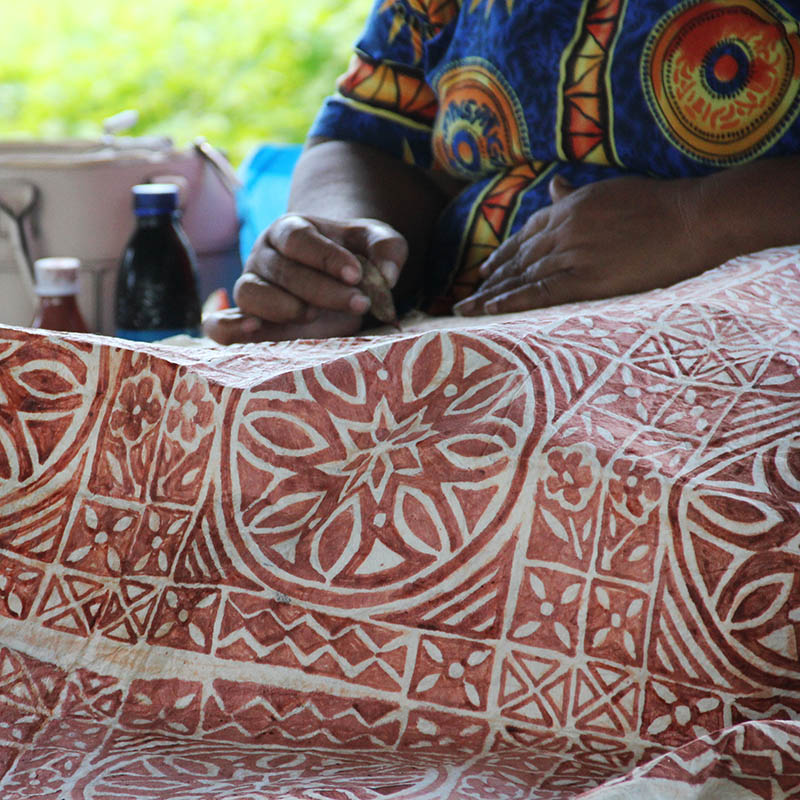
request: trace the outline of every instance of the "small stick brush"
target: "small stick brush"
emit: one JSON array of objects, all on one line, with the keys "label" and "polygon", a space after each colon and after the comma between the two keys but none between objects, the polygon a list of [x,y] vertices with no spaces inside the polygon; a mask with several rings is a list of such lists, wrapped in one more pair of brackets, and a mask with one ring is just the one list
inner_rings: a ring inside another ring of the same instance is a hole
[{"label": "small stick brush", "polygon": [[392,325],[399,330],[401,329],[390,288],[385,278],[378,268],[371,262],[364,258],[359,256],[363,272],[363,276],[358,288],[369,297],[371,303],[370,312],[377,320]]}]

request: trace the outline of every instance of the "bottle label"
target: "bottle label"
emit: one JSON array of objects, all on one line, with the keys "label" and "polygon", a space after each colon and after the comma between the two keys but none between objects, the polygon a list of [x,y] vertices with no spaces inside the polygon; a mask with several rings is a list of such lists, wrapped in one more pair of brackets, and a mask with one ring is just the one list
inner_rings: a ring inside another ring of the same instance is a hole
[{"label": "bottle label", "polygon": [[130,340],[149,343],[158,341],[175,336],[182,335],[196,337],[200,337],[200,331],[196,328],[154,329],[138,330],[117,328],[115,334],[116,337]]}]

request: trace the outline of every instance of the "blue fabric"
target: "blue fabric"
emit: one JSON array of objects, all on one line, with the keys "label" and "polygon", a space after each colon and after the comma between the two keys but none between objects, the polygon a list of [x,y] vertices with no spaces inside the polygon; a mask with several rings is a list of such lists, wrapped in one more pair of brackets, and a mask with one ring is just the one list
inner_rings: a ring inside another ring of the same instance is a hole
[{"label": "blue fabric", "polygon": [[270,225],[272,221],[285,212],[288,199],[291,175],[303,146],[299,144],[264,144],[250,154],[238,171],[243,184],[237,196],[237,207],[240,224],[239,245],[243,264],[255,241],[262,231]]},{"label": "blue fabric", "polygon": [[444,302],[471,293],[481,261],[549,200],[546,183],[557,171],[577,185],[626,173],[673,177],[701,175],[763,157],[800,153],[800,32],[800,0],[451,0],[376,0],[350,67],[318,115],[310,134],[371,144],[423,169],[442,170],[470,182],[437,224],[428,276],[451,294]]},{"label": "blue fabric", "polygon": [[[428,286],[421,288],[431,310],[446,311],[451,303],[471,293],[478,279],[478,267],[498,244],[521,228],[530,215],[549,202],[548,181],[557,172],[576,185],[629,173],[670,178],[701,175],[761,158],[800,153],[800,0],[463,0],[376,0],[349,68],[317,116],[310,135],[364,142],[420,168],[444,171],[469,182],[438,220],[429,255]],[[290,172],[300,148],[269,145],[257,151],[244,168],[245,185],[240,201],[243,258],[260,232],[284,210]]]}]

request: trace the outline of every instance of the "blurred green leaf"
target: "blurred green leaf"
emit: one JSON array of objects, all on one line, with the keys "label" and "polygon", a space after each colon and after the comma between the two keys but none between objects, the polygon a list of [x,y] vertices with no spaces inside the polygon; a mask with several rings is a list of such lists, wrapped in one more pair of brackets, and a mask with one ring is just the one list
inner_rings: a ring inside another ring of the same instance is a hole
[{"label": "blurred green leaf", "polygon": [[0,138],[99,136],[103,119],[125,108],[138,108],[141,118],[132,135],[168,134],[180,145],[201,134],[226,152],[237,165],[255,145],[265,141],[301,142],[324,97],[332,91],[335,79],[344,70],[372,0],[307,0],[303,3],[279,3],[274,0],[140,0],[135,5],[114,0],[26,0],[3,9],[4,30],[13,31],[0,50]]}]

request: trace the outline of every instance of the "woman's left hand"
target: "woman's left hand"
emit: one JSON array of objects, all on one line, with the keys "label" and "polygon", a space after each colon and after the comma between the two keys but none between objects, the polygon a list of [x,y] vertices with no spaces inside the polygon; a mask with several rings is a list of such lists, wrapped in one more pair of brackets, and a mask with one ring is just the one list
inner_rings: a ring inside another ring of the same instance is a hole
[{"label": "woman's left hand", "polygon": [[553,204],[531,215],[521,230],[500,245],[479,270],[485,280],[475,293],[453,307],[456,314],[469,315],[517,312],[574,301],[603,298],[666,286],[697,274],[717,264],[709,263],[698,236],[697,204],[700,179],[667,180],[638,177],[611,178],[575,189],[557,175],[549,185]]}]

